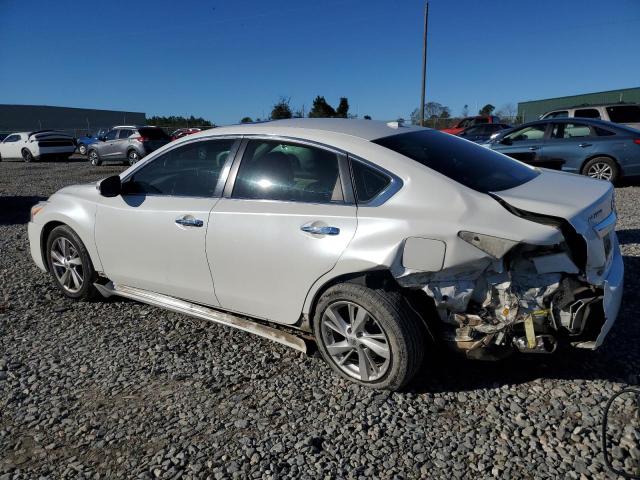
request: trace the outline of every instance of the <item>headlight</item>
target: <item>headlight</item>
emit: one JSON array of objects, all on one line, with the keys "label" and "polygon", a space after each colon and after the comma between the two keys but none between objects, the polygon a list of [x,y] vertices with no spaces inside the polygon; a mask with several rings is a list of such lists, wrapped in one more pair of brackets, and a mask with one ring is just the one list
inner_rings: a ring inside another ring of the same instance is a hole
[{"label": "headlight", "polygon": [[32,223],[34,219],[37,214],[41,212],[43,208],[47,205],[48,201],[40,201],[35,205],[31,207],[30,214],[30,220]]}]

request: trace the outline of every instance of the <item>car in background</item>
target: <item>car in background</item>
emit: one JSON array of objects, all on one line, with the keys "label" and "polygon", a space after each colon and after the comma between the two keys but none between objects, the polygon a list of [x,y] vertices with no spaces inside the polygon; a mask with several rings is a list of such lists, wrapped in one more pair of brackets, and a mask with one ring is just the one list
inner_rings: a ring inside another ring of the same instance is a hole
[{"label": "car in background", "polygon": [[0,133],[0,142],[4,140],[10,133]]},{"label": "car in background", "polygon": [[180,128],[171,133],[170,137],[172,141],[176,140],[185,136],[193,134],[202,131],[200,128]]},{"label": "car in background", "polygon": [[91,164],[97,166],[107,161],[127,161],[131,166],[139,160],[143,158],[148,154],[170,142],[170,138],[164,130],[158,127],[150,126],[116,126],[110,130],[103,136],[99,137],[98,141],[88,146],[88,157]]},{"label": "car in background", "polygon": [[587,105],[561,109],[548,112],[542,115],[539,119],[562,118],[587,118],[608,121],[624,125],[636,129],[640,129],[640,104],[615,103],[617,104]]},{"label": "car in background", "polygon": [[456,135],[476,143],[483,143],[489,140],[494,135],[504,130],[512,128],[511,126],[503,123],[489,123],[485,124],[480,124],[465,128],[465,129]]},{"label": "car in background", "polygon": [[459,121],[455,126],[443,129],[439,131],[455,135],[467,128],[475,125],[491,123],[500,123],[499,117],[495,116],[473,116],[471,117],[466,117]]},{"label": "car in background", "polygon": [[624,176],[640,176],[640,131],[625,126],[599,120],[579,118],[553,118],[528,123],[500,133],[487,144],[489,148],[531,165],[556,169],[584,175],[614,183]]},{"label": "car in background", "polygon": [[86,155],[88,151],[88,146],[99,141],[99,137],[105,136],[109,129],[102,129],[94,134],[90,134],[80,137],[76,140],[78,153],[82,155]]},{"label": "car in background", "polygon": [[43,130],[32,132],[19,132],[8,134],[0,144],[0,159],[22,159],[26,162],[48,159],[53,159],[66,160],[74,153],[76,146],[75,140],[72,136],[65,133],[52,130]]}]

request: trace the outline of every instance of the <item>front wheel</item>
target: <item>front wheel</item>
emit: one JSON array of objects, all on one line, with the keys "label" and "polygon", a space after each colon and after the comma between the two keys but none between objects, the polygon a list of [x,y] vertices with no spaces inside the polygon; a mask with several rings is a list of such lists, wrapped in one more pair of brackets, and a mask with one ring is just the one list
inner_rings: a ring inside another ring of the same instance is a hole
[{"label": "front wheel", "polygon": [[139,157],[138,153],[134,150],[132,150],[128,152],[127,159],[128,159],[129,165],[133,165],[139,161]]},{"label": "front wheel", "polygon": [[87,146],[81,143],[78,147],[78,150],[81,155],[86,155],[87,153]]},{"label": "front wheel", "polygon": [[597,157],[588,161],[584,166],[581,173],[592,178],[609,181],[614,184],[619,178],[619,168],[615,160],[607,157]]},{"label": "front wheel", "polygon": [[96,150],[90,150],[88,156],[89,160],[92,166],[100,166],[102,162],[101,161],[99,156]]},{"label": "front wheel", "polygon": [[337,285],[328,289],[319,300],[313,320],[314,332],[319,349],[323,357],[335,372],[352,381],[373,388],[392,390],[400,389],[410,381],[422,364],[424,343],[424,337],[420,320],[409,307],[406,301],[399,293],[382,290],[373,290],[360,285],[346,283]]}]

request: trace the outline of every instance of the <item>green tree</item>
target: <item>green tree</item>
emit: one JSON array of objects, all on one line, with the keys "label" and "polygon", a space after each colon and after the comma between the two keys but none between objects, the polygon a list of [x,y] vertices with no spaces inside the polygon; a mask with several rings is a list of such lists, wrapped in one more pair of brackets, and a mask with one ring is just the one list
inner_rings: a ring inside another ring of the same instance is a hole
[{"label": "green tree", "polygon": [[495,107],[494,106],[490,104],[487,104],[478,111],[479,115],[486,116],[490,116],[495,109]]},{"label": "green tree", "polygon": [[245,116],[240,121],[240,123],[244,124],[249,123],[253,123],[253,121],[251,117]]},{"label": "green tree", "polygon": [[173,115],[169,116],[159,116],[155,115],[147,118],[147,124],[156,126],[176,128],[189,127],[211,127],[215,126],[212,122],[201,117],[195,117],[192,115],[188,117],[178,116]]},{"label": "green tree", "polygon": [[348,100],[346,97],[341,97],[339,103],[339,104],[336,110],[336,117],[343,118],[348,118],[349,105]]},{"label": "green tree", "polygon": [[273,120],[286,119],[290,119],[293,115],[289,104],[290,100],[289,98],[281,97],[280,99],[273,107],[270,118]]},{"label": "green tree", "polygon": [[[438,119],[443,119],[450,118],[450,111],[449,107],[443,105],[437,102],[426,102],[425,105],[425,120],[432,120],[428,123],[435,125]],[[411,123],[415,125],[420,125],[420,109],[416,108],[410,115]]]},{"label": "green tree", "polygon": [[336,112],[333,107],[327,103],[326,98],[322,96],[318,96],[314,99],[312,107],[309,113],[309,118],[330,118],[336,116]]}]

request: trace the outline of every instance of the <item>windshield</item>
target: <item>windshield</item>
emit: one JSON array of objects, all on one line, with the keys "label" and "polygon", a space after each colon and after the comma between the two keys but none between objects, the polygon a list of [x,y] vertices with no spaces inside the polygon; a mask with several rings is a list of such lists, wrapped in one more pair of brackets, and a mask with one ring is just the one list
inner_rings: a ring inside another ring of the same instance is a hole
[{"label": "windshield", "polygon": [[533,179],[539,174],[537,170],[487,148],[454,136],[432,130],[422,130],[380,138],[372,142],[383,146],[412,159],[474,190],[484,193],[506,190],[519,186]]}]

